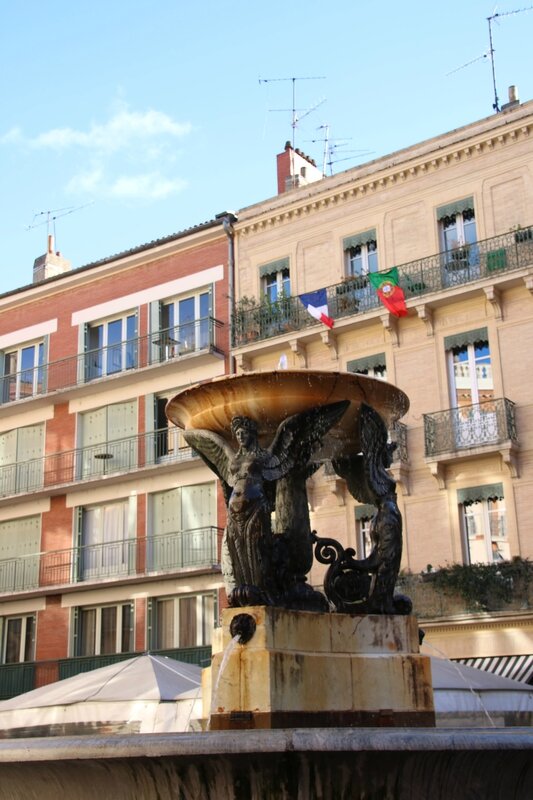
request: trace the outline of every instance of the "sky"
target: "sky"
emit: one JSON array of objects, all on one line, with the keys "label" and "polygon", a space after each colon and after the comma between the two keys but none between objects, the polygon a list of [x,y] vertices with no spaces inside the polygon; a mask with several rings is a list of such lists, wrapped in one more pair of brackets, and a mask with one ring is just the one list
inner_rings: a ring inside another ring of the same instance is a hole
[{"label": "sky", "polygon": [[[0,294],[32,283],[33,260],[46,251],[47,232],[55,234],[55,245],[76,268],[201,223],[226,210],[237,210],[277,194],[275,156],[294,135],[295,144],[322,167],[326,150],[326,171],[336,173],[494,114],[495,103],[487,17],[491,17],[496,88],[500,106],[508,100],[508,85],[516,84],[522,103],[533,98],[533,8],[526,2],[483,0],[404,0],[403,4],[386,0],[272,0],[268,2],[204,0],[0,0]],[[297,122],[293,128],[293,88]]]}]

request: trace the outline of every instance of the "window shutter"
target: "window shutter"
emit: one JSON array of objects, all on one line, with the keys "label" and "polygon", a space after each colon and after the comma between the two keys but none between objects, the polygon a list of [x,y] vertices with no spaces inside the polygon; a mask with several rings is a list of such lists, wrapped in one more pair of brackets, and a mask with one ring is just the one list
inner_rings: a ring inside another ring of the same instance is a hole
[{"label": "window shutter", "polygon": [[347,237],[343,239],[343,250],[348,251],[356,247],[372,241],[377,241],[376,229],[370,229],[370,230],[351,236]]},{"label": "window shutter", "polygon": [[464,505],[468,505],[485,500],[494,499],[502,500],[504,496],[503,491],[503,484],[499,483],[495,483],[461,489],[457,491],[457,495],[458,503]]},{"label": "window shutter", "polygon": [[147,598],[146,619],[146,647],[147,651],[154,649],[156,644],[155,639],[155,601],[151,598]]},{"label": "window shutter", "polygon": [[163,326],[162,321],[162,302],[158,300],[149,303],[149,351],[148,356],[150,364],[159,362],[164,351],[161,341],[161,331]]},{"label": "window shutter", "polygon": [[484,342],[488,342],[488,330],[485,326],[484,328],[477,329],[445,337],[444,342],[444,347],[446,351],[460,349],[466,346]]},{"label": "window shutter", "polygon": [[473,197],[467,197],[442,206],[438,207],[436,212],[437,216],[437,221],[440,221],[448,217],[463,213],[463,212],[474,209],[474,201]]},{"label": "window shutter", "polygon": [[355,507],[355,517],[356,521],[369,520],[373,519],[373,518],[377,512],[377,508],[371,504],[366,504]]},{"label": "window shutter", "polygon": [[81,577],[82,564],[81,549],[83,542],[83,519],[84,509],[81,507],[76,507],[74,512],[75,516],[74,521],[74,546],[73,573],[72,577],[74,581],[78,581]]},{"label": "window shutter", "polygon": [[289,258],[282,258],[264,265],[259,268],[259,273],[260,279],[277,273],[289,268]]},{"label": "window shutter", "polygon": [[347,364],[347,371],[357,373],[359,373],[369,369],[374,369],[378,367],[386,367],[386,361],[385,352],[349,361]]},{"label": "window shutter", "polygon": [[80,655],[79,632],[80,621],[79,620],[79,607],[73,607],[71,621],[72,627],[72,655],[76,656]]},{"label": "window shutter", "polygon": [[90,380],[91,372],[89,359],[86,354],[89,349],[89,325],[85,323],[79,327],[78,356],[78,365],[77,380],[79,384]]},{"label": "window shutter", "polygon": [[40,393],[46,393],[48,386],[48,375],[49,353],[50,336],[46,334],[43,338],[43,362],[41,374],[42,374],[41,385]]},{"label": "window shutter", "polygon": [[0,350],[0,404],[4,403],[9,401],[9,381],[5,379],[5,351]]}]

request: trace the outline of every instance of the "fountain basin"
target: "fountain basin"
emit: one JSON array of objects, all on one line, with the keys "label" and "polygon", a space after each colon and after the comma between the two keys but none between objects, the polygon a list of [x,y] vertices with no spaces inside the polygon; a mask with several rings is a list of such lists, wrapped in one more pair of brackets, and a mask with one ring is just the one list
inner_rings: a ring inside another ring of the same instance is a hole
[{"label": "fountain basin", "polygon": [[169,401],[166,410],[168,418],[179,427],[185,429],[206,429],[218,433],[229,440],[231,419],[237,415],[250,417],[258,424],[261,445],[269,443],[279,424],[287,417],[319,406],[349,399],[350,405],[340,421],[326,436],[320,456],[327,457],[357,452],[359,448],[358,423],[361,404],[365,403],[373,407],[389,427],[406,413],[409,407],[408,398],[401,390],[389,383],[354,373],[301,370],[283,370],[271,372],[258,372],[219,378],[195,385],[181,392]]}]

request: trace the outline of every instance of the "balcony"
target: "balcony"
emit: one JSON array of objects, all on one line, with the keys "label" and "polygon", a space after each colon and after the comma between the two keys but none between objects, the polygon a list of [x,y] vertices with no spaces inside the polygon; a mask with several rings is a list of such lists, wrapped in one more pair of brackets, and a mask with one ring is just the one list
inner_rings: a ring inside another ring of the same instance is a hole
[{"label": "balcony", "polygon": [[[0,701],[62,679],[128,659],[143,654],[134,652],[114,654],[77,657],[46,661],[5,664],[0,664]],[[197,665],[201,667],[209,666],[211,659],[211,645],[150,651],[153,655],[167,656],[176,660]]]},{"label": "balcony", "polygon": [[171,328],[162,330],[147,336],[132,338],[110,346],[92,350],[64,359],[48,363],[5,376],[0,378],[0,403],[6,404],[79,386],[134,370],[157,366],[170,362],[174,363],[188,357],[205,353],[221,353],[216,337],[223,323],[213,318],[205,318]]},{"label": "balcony", "polygon": [[0,595],[17,593],[59,586],[70,586],[83,583],[87,584],[174,573],[187,569],[212,568],[220,563],[220,547],[222,530],[213,526],[176,532],[163,535],[115,541],[44,553],[38,553],[17,558],[0,560]]},{"label": "balcony", "polygon": [[[483,240],[471,245],[461,247],[451,252],[442,252],[398,266],[400,282],[407,300],[423,297],[438,292],[450,290],[489,278],[495,279],[533,264],[533,228],[527,228]],[[257,306],[245,301],[237,305],[232,321],[232,332],[233,346],[237,347],[292,331],[299,331],[318,324],[316,320],[308,313],[297,297],[286,297],[273,303],[265,302]],[[336,320],[357,315],[383,307],[375,291],[365,276],[357,277],[346,277],[341,283],[327,287],[328,314]]]},{"label": "balcony", "polygon": [[453,461],[459,457],[474,456],[488,452],[499,452],[513,476],[517,475],[516,459],[518,446],[514,403],[506,398],[500,398],[423,415],[424,416],[425,459],[440,485],[443,476],[441,470],[442,463]]},{"label": "balcony", "polygon": [[178,430],[164,428],[135,436],[49,455],[0,467],[0,498],[12,497],[41,491],[50,492],[56,487],[63,487],[82,481],[101,479],[107,479],[111,476],[151,468],[158,465],[189,461],[197,456],[191,447],[179,446]]}]

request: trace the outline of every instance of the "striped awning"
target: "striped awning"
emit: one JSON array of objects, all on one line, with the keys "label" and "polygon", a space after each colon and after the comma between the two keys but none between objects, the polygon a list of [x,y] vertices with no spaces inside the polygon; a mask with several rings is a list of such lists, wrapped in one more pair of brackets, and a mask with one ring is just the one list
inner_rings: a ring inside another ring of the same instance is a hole
[{"label": "striped awning", "polygon": [[453,659],[453,661],[507,678],[519,681],[528,684],[533,685],[533,654],[526,655],[498,656],[481,657],[461,659]]}]

